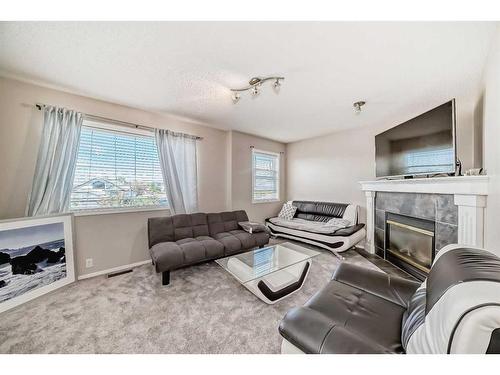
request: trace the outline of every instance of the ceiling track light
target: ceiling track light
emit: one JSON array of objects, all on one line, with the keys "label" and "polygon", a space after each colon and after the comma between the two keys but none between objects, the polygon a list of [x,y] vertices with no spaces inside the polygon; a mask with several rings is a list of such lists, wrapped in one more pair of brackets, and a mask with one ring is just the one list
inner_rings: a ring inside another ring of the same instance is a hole
[{"label": "ceiling track light", "polygon": [[364,101],[359,101],[354,103],[353,104],[354,110],[356,114],[360,114],[362,110],[362,107],[367,103]]},{"label": "ceiling track light", "polygon": [[245,87],[237,89],[230,89],[232,93],[232,100],[235,105],[241,98],[240,92],[250,91],[253,98],[258,96],[263,83],[269,81],[273,81],[273,88],[276,93],[279,93],[284,77],[272,76],[268,77],[254,77],[249,80],[249,85]]}]

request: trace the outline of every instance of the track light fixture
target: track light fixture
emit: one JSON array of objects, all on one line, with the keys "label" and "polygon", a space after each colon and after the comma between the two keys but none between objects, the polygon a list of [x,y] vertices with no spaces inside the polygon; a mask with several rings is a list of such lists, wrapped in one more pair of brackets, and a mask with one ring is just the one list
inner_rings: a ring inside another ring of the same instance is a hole
[{"label": "track light fixture", "polygon": [[239,101],[241,97],[239,93],[237,92],[233,92],[232,95],[232,100],[234,104],[235,104]]},{"label": "track light fixture", "polygon": [[255,85],[255,87],[254,85],[251,91],[252,96],[255,97],[260,93],[259,90],[259,85]]},{"label": "track light fixture", "polygon": [[253,98],[258,96],[263,83],[267,81],[273,81],[273,88],[276,93],[279,93],[284,77],[270,76],[272,77],[254,77],[250,79],[248,86],[238,89],[231,89],[232,95],[232,100],[235,105],[241,98],[240,93],[246,91],[250,91]]},{"label": "track light fixture", "polygon": [[363,106],[367,103],[364,101],[360,101],[353,103],[354,110],[356,114],[360,114],[362,109],[362,105]]}]

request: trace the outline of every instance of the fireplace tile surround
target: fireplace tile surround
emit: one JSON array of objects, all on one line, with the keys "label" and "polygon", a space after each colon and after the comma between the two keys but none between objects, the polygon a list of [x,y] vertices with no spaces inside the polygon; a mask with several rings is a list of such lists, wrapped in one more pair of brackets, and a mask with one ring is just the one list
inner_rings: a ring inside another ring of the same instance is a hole
[{"label": "fireplace tile surround", "polygon": [[383,256],[385,232],[385,217],[387,212],[405,215],[417,218],[435,221],[436,225],[435,230],[435,244],[436,252],[446,245],[452,243],[457,243],[458,239],[458,208],[454,203],[454,197],[450,194],[400,193],[402,192],[378,192],[375,198],[375,252],[379,255]]},{"label": "fireplace tile surround", "polygon": [[366,200],[367,218],[366,222],[367,232],[365,244],[365,249],[371,253],[380,252],[384,247],[385,212],[391,212],[436,221],[436,234],[435,249],[439,250],[448,243],[459,243],[465,245],[482,247],[484,240],[484,217],[487,200],[489,180],[488,176],[460,176],[454,177],[419,178],[412,179],[360,181],[361,189],[365,192]]}]

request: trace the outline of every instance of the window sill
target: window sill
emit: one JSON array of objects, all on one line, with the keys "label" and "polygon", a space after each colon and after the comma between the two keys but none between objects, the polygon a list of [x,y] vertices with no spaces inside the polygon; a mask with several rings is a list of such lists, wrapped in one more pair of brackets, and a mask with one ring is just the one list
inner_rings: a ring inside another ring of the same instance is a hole
[{"label": "window sill", "polygon": [[282,201],[279,199],[274,199],[272,200],[252,200],[253,205],[254,204],[271,203],[277,203]]},{"label": "window sill", "polygon": [[70,211],[75,217],[84,216],[90,216],[112,214],[119,214],[140,212],[159,211],[165,210],[170,212],[169,208],[165,206],[161,207],[156,206],[151,207],[141,207],[119,208],[102,209],[94,210],[88,210]]}]

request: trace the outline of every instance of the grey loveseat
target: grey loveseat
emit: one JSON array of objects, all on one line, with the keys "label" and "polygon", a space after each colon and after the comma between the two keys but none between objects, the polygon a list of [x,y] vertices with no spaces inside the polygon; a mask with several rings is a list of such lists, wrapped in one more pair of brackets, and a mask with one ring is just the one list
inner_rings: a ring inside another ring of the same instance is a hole
[{"label": "grey loveseat", "polygon": [[239,222],[248,221],[248,216],[244,210],[228,212],[183,214],[165,217],[148,218],[148,239],[151,258],[157,272],[162,274],[162,285],[168,285],[170,280],[170,271],[184,267],[246,251],[253,248],[265,246],[269,241],[269,234],[265,232],[259,232],[251,234],[242,230],[239,226]]}]

